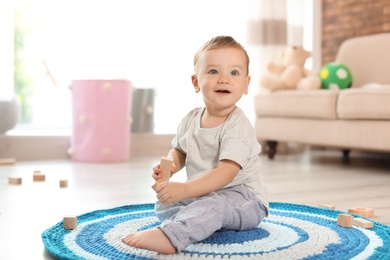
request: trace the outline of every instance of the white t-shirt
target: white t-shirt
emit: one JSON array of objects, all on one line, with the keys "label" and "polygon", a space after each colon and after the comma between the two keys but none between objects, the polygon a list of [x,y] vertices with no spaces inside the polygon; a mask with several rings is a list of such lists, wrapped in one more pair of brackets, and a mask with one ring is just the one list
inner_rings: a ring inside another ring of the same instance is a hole
[{"label": "white t-shirt", "polygon": [[200,120],[205,108],[194,108],[183,119],[177,130],[177,134],[172,142],[172,147],[186,154],[186,165],[187,179],[191,180],[218,166],[219,161],[224,159],[233,161],[240,165],[241,169],[238,173],[233,181],[224,187],[225,188],[241,184],[245,185],[249,188],[254,191],[263,204],[268,210],[268,202],[266,194],[266,189],[261,180],[260,175],[260,160],[259,155],[261,147],[257,140],[253,127],[241,109],[238,107],[229,115],[225,122],[218,126],[213,128],[200,128]]}]

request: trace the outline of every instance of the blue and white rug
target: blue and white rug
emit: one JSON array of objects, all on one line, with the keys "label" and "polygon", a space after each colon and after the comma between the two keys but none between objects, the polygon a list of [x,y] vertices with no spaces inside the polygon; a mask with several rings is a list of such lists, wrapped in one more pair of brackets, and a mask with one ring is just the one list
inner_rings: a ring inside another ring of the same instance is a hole
[{"label": "blue and white rug", "polygon": [[209,238],[201,242],[191,245],[184,251],[179,254],[171,255],[164,255],[141,249],[135,249],[121,242],[121,238],[132,232],[151,228],[159,225],[159,220],[155,217],[153,204],[144,204],[124,206],[110,209],[95,211],[78,216],[78,227],[73,230],[64,230],[62,221],[42,233],[43,244],[50,254],[59,259],[175,259],[179,260],[208,259],[302,259],[390,259],[390,226],[375,222],[373,229],[364,229],[356,227],[344,228],[337,225],[337,216],[341,211],[287,203],[271,202],[270,207],[270,216],[263,221],[257,228],[246,231],[229,231],[217,232]]}]

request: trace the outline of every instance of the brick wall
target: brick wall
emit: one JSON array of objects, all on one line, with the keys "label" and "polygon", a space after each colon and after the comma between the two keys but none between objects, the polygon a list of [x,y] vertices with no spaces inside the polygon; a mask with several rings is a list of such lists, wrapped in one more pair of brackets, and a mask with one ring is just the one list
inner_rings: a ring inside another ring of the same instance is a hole
[{"label": "brick wall", "polygon": [[347,39],[358,36],[374,34],[386,32],[390,32],[390,0],[322,0],[322,64],[325,64],[334,60],[339,47],[342,42]]}]

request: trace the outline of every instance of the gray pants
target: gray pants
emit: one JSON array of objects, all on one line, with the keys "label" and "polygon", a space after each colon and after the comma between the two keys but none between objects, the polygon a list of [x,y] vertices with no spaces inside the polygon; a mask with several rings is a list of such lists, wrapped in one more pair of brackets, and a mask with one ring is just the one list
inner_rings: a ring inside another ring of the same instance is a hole
[{"label": "gray pants", "polygon": [[199,198],[184,200],[180,202],[167,205],[157,202],[155,206],[155,211],[157,216],[162,222],[160,227],[165,234],[176,248],[178,252],[182,251],[189,245],[194,242],[198,242],[207,238],[217,231],[222,229],[227,230],[244,230],[254,228],[262,221],[266,214],[265,208],[255,196],[253,192],[243,185],[238,185],[232,187],[213,192]]}]

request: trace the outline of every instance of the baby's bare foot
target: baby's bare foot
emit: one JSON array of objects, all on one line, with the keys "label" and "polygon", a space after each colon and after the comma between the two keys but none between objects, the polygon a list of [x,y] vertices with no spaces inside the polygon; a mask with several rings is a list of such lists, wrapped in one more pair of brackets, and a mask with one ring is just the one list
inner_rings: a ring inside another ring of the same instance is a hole
[{"label": "baby's bare foot", "polygon": [[146,230],[135,233],[130,234],[123,238],[122,237],[122,241],[126,244],[136,248],[140,248],[153,251],[164,254],[172,254],[176,253],[176,248],[171,244],[170,240],[166,236],[161,229],[157,228]]}]

